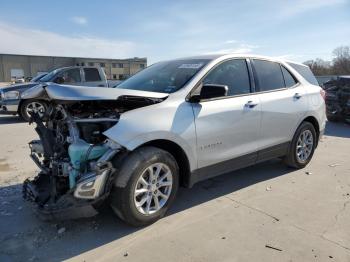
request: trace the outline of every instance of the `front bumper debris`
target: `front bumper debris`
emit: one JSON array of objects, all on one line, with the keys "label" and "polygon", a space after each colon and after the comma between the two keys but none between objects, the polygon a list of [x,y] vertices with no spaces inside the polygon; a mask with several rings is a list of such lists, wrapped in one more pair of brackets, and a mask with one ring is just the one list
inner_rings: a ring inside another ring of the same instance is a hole
[{"label": "front bumper debris", "polygon": [[86,201],[74,198],[73,192],[69,192],[65,195],[61,197],[55,202],[51,199],[50,192],[47,188],[50,184],[48,176],[39,176],[32,180],[27,179],[23,185],[23,198],[33,204],[35,212],[41,219],[46,221],[57,220],[65,220],[91,217],[97,215],[98,213],[94,206],[97,206],[101,199],[93,201]]},{"label": "front bumper debris", "polygon": [[[120,147],[111,142],[107,143],[110,147],[98,160],[90,172],[80,174],[75,186],[62,192],[62,187],[67,188],[67,179],[62,179],[62,175],[58,176],[52,175],[56,172],[55,163],[51,169],[44,167],[35,156],[44,154],[44,148],[40,141],[35,140],[30,143],[31,153],[33,159],[42,170],[34,179],[26,179],[23,185],[23,198],[32,203],[35,207],[34,209],[41,219],[46,220],[64,220],[81,218],[94,216],[98,213],[95,207],[97,207],[108,197],[112,184],[114,169],[110,161],[119,151]],[[64,166],[59,166],[58,169],[64,169]]]}]

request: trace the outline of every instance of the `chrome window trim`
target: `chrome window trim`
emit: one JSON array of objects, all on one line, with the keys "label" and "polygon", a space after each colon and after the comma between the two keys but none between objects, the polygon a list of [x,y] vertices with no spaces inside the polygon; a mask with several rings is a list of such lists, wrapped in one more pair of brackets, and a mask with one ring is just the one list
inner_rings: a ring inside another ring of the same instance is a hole
[{"label": "chrome window trim", "polygon": [[[209,99],[204,99],[198,102],[198,103],[215,101],[216,100],[228,99],[232,98],[256,95],[274,92],[287,91],[285,90],[293,89],[301,85],[300,81],[284,66],[281,62],[268,59],[259,58],[251,57],[247,58],[243,57],[239,57],[235,58],[229,58],[222,61],[217,64],[210,69],[197,83],[191,90],[185,99],[188,103],[190,98],[193,94],[202,84],[203,79],[214,69],[221,64],[228,61],[235,60],[246,60],[247,69],[250,81],[250,93],[242,94],[238,95],[226,96]],[[284,81],[284,77],[282,71],[282,66],[290,73],[296,82],[296,84],[290,87],[285,87],[277,89],[262,91],[256,91],[257,83],[256,85],[254,68],[252,60],[261,60],[276,63],[280,65],[281,72]]]},{"label": "chrome window trim", "polygon": [[[243,94],[239,95],[226,96],[210,99],[204,99],[199,102],[199,103],[203,101],[212,101],[220,99],[225,99],[237,97],[252,95],[253,94],[252,89],[252,78],[249,66],[249,60],[245,57],[237,57],[233,58],[228,58],[224,60],[223,60],[216,64],[209,70],[205,74],[194,86],[188,94],[185,99],[188,103],[193,94],[202,84],[203,79],[214,69],[220,65],[228,61],[237,60],[244,60],[246,64],[248,76],[249,77],[250,93]],[[254,85],[254,90],[255,88],[255,83]],[[254,78],[253,81],[254,83]]]}]

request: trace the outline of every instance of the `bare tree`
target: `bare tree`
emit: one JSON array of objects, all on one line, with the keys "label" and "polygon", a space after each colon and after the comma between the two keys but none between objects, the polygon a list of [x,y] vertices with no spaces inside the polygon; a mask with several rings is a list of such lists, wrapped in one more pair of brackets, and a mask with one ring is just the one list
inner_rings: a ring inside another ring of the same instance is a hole
[{"label": "bare tree", "polygon": [[309,66],[312,71],[315,75],[329,75],[333,74],[338,75],[350,75],[350,47],[348,46],[340,46],[333,50],[333,58],[332,62],[328,61],[325,61],[319,58],[317,58],[314,60],[309,60],[304,62],[305,65]]},{"label": "bare tree", "polygon": [[341,46],[334,49],[333,54],[334,57],[333,62],[333,72],[336,74],[350,74],[350,47],[348,46]]},{"label": "bare tree", "polygon": [[332,67],[330,62],[329,61],[325,61],[319,58],[314,59],[316,60],[309,60],[304,62],[305,65],[309,66],[312,71],[315,75],[327,75],[332,74]]}]

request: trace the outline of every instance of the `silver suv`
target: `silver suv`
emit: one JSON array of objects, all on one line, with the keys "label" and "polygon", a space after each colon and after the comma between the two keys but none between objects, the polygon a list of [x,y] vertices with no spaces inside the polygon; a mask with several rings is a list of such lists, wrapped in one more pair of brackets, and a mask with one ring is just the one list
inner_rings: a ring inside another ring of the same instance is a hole
[{"label": "silver suv", "polygon": [[22,99],[48,99],[49,108],[43,119],[33,112],[31,120],[37,124],[36,130],[40,139],[30,142],[31,156],[41,171],[34,180],[25,180],[23,190],[25,199],[35,202],[40,214],[53,218],[71,218],[94,215],[102,203],[108,201],[117,215],[129,224],[136,226],[147,225],[163,217],[174,200],[179,186],[191,187],[196,182],[273,158],[282,158],[288,166],[301,169],[309,163],[325,127],[325,111],[324,94],[309,68],[305,65],[264,57],[229,54],[221,56],[203,56],[179,59],[157,63],[147,68],[125,81],[116,88],[78,88],[73,86],[39,85],[24,93]]}]

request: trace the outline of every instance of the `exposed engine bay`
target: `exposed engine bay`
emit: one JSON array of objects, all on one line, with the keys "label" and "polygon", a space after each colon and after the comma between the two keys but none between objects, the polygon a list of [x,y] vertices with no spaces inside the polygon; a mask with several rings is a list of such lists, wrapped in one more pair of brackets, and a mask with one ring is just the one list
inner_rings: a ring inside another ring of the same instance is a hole
[{"label": "exposed engine bay", "polygon": [[92,216],[97,213],[94,207],[107,198],[110,192],[115,171],[112,162],[114,158],[127,153],[123,147],[104,136],[103,132],[117,124],[121,114],[129,110],[152,104],[159,101],[141,97],[121,97],[117,100],[73,101],[52,101],[46,115],[41,119],[37,113],[32,113],[32,122],[36,124],[35,129],[39,136],[39,140],[34,140],[29,143],[30,151],[30,156],[40,169],[39,173],[33,180],[27,179],[23,184],[23,195],[25,199],[35,203],[38,208],[39,214],[44,214],[46,218],[60,219]]}]

